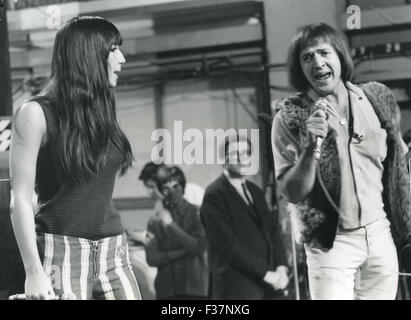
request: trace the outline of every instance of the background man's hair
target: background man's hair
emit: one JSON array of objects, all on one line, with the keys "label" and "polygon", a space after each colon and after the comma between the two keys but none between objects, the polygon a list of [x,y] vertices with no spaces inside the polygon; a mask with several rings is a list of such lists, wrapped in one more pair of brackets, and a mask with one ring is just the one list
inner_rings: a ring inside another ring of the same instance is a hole
[{"label": "background man's hair", "polygon": [[163,163],[157,164],[153,162],[149,162],[145,164],[140,174],[138,179],[144,182],[144,183],[148,181],[148,180],[152,180],[157,181],[157,173],[159,169],[165,166]]},{"label": "background man's hair", "polygon": [[182,187],[184,192],[186,185],[186,178],[182,170],[178,166],[174,166],[170,167],[163,166],[161,170],[162,172],[161,176],[157,176],[157,185],[159,189],[165,184],[171,181],[177,181]]}]

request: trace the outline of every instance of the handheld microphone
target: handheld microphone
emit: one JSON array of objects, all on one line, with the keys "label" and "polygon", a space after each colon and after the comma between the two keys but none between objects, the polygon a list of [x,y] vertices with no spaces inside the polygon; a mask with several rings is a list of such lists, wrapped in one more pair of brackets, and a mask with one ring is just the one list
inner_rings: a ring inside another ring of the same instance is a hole
[{"label": "handheld microphone", "polygon": [[[316,145],[314,149],[314,158],[317,160],[319,160],[321,156],[321,149],[322,143],[324,139],[323,137],[317,136],[316,139]],[[327,102],[325,98],[321,98],[317,100],[314,106],[314,111],[318,110],[322,110],[325,112],[326,112],[327,106]]]}]

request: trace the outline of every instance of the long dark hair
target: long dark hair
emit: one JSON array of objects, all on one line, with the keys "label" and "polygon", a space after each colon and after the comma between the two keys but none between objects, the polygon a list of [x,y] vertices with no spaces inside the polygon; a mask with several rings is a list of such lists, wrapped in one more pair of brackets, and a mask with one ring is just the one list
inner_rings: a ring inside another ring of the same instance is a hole
[{"label": "long dark hair", "polygon": [[57,124],[57,129],[54,135],[48,135],[48,142],[52,145],[57,161],[59,178],[66,183],[77,184],[87,180],[98,173],[101,167],[106,164],[107,149],[111,140],[123,155],[120,171],[122,175],[131,166],[133,159],[130,143],[120,128],[117,121],[114,92],[109,83],[107,58],[113,45],[121,45],[122,41],[119,31],[113,24],[103,18],[97,17],[82,16],[71,19],[57,32],[54,45],[52,63],[51,81],[45,94],[44,99],[51,102],[53,114]]}]

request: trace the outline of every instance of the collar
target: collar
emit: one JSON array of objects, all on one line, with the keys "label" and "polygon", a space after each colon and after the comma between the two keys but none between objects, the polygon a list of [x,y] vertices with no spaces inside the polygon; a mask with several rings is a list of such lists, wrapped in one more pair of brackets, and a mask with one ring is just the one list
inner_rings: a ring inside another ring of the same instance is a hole
[{"label": "collar", "polygon": [[357,98],[362,99],[364,97],[364,93],[362,89],[358,86],[354,84],[349,81],[348,80],[345,84],[350,93],[354,94]]},{"label": "collar", "polygon": [[[353,94],[356,98],[360,99],[363,99],[364,95],[364,93],[362,89],[356,85],[355,85],[349,81],[345,82],[345,87],[347,88],[349,96],[351,97]],[[317,93],[314,90],[310,89],[308,91],[307,89],[306,95],[313,101],[314,101],[319,97]]]}]

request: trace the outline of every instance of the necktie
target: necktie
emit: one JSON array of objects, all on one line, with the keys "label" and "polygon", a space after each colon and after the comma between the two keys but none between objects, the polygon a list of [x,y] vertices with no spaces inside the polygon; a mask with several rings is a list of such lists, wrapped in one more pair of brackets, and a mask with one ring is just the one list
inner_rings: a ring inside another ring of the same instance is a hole
[{"label": "necktie", "polygon": [[248,205],[252,206],[252,202],[248,194],[248,191],[246,187],[245,182],[241,183],[241,184],[243,191],[248,203]]},{"label": "necktie", "polygon": [[261,222],[261,218],[259,215],[257,211],[253,205],[253,203],[249,195],[251,195],[248,190],[244,181],[244,183],[240,184],[242,185],[242,189],[246,198],[251,212],[254,219],[256,220],[257,224],[261,226],[262,220]]}]

